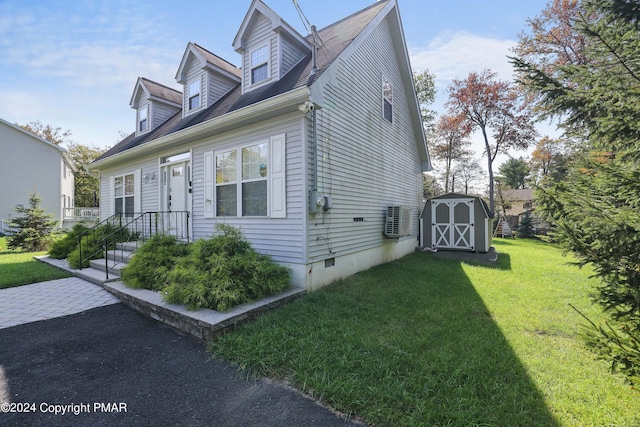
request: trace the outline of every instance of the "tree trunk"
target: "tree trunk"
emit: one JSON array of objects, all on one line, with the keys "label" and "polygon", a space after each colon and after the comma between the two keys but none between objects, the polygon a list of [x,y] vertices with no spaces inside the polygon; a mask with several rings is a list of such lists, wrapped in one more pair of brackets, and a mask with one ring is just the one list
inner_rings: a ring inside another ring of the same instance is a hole
[{"label": "tree trunk", "polygon": [[494,178],[492,166],[493,160],[491,150],[486,132],[486,128],[481,126],[482,133],[484,138],[486,154],[487,154],[487,162],[489,178],[489,204],[490,214],[493,218],[495,212],[494,207],[495,207],[494,200]]}]

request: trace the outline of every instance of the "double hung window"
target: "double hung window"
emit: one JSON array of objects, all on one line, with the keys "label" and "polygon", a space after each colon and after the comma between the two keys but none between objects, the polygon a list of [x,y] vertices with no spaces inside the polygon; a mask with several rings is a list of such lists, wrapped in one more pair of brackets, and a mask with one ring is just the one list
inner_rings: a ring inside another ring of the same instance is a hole
[{"label": "double hung window", "polygon": [[217,153],[215,157],[216,216],[267,216],[268,208],[268,143],[265,141],[260,143],[231,150]]},{"label": "double hung window", "polygon": [[268,78],[268,64],[269,50],[267,45],[265,45],[251,52],[251,84],[256,84]]},{"label": "double hung window", "polygon": [[388,122],[393,123],[393,90],[391,82],[385,78],[383,81],[383,116]]},{"label": "double hung window", "polygon": [[135,179],[134,174],[128,174],[114,177],[114,204],[115,208],[114,212],[117,214],[124,214],[129,216],[134,214],[135,204]]},{"label": "double hung window", "polygon": [[199,79],[189,84],[189,96],[188,103],[189,111],[200,107],[201,103],[201,95],[200,97],[201,89],[201,83]]},{"label": "double hung window", "polygon": [[148,107],[144,107],[139,110],[139,132],[143,132],[147,131],[148,127]]}]

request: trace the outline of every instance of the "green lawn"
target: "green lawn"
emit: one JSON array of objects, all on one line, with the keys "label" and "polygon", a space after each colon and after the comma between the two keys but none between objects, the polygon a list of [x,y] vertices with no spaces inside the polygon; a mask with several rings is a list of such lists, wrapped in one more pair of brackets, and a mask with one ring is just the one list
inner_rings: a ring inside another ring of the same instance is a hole
[{"label": "green lawn", "polygon": [[34,256],[45,255],[47,252],[24,252],[8,250],[7,247],[6,237],[0,237],[0,289],[44,281],[52,280],[70,276],[70,274],[56,268],[40,262],[33,259]]},{"label": "green lawn", "polygon": [[224,336],[209,346],[212,354],[235,363],[250,374],[275,378],[289,383],[342,412],[378,426],[426,425],[547,426],[640,426],[640,392],[629,387],[620,376],[610,374],[608,364],[596,360],[577,336],[583,319],[569,307],[569,302],[594,319],[601,319],[601,313],[588,296],[598,282],[589,278],[591,271],[571,266],[556,247],[537,241],[497,239],[494,243],[501,256],[497,267],[466,264],[458,261],[437,259],[430,253],[414,253],[396,262],[374,268],[302,298]]}]

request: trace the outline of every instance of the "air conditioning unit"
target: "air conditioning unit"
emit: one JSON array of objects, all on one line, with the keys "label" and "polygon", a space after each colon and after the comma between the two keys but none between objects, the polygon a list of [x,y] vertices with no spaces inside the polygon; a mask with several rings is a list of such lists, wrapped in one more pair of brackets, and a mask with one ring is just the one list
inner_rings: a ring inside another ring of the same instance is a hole
[{"label": "air conditioning unit", "polygon": [[384,235],[389,238],[395,238],[410,235],[411,231],[411,226],[412,212],[411,208],[404,206],[387,206],[386,217],[384,232]]}]

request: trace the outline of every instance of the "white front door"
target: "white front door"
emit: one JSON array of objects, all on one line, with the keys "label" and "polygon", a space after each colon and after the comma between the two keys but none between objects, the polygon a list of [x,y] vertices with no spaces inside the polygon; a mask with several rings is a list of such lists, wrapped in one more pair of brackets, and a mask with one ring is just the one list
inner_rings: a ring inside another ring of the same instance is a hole
[{"label": "white front door", "polygon": [[474,199],[455,199],[451,200],[432,200],[432,244],[434,248],[466,250],[474,250],[474,225],[473,221],[474,209]]},{"label": "white front door", "polygon": [[183,161],[164,166],[162,172],[163,182],[162,207],[162,211],[167,212],[163,216],[164,229],[166,233],[173,235],[181,239],[186,239],[189,233],[188,224],[188,218],[190,195],[189,191],[190,185],[190,161]]}]

